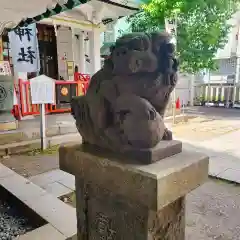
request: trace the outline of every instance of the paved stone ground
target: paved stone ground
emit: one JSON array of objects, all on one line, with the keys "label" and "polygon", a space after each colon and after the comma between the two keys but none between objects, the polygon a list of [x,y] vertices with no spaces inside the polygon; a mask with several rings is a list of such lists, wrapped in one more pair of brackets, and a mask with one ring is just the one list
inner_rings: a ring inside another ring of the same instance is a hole
[{"label": "paved stone ground", "polygon": [[0,159],[0,162],[17,173],[27,178],[34,183],[44,189],[48,192],[57,197],[63,196],[69,194],[75,190],[75,181],[74,176],[59,170],[59,165],[58,154],[53,152],[51,155],[47,154],[43,155],[41,154],[34,156],[21,155],[19,156],[11,156],[8,158],[4,158]]},{"label": "paved stone ground", "polygon": [[[218,180],[210,180],[202,186],[195,190],[187,196],[186,221],[186,240],[240,240],[240,186],[228,183]],[[30,178],[31,181],[43,188],[55,196],[58,197],[68,194],[75,190],[74,183],[74,176],[64,173],[59,170],[53,170],[48,172],[31,177]]]},{"label": "paved stone ground", "polygon": [[[187,215],[186,222],[187,226],[186,233],[186,240],[240,240],[240,186],[217,180],[210,179],[207,183],[197,189],[187,196]],[[74,190],[74,176],[64,173],[58,169],[58,159],[57,155],[40,155],[38,156],[18,156],[7,159],[2,159],[4,164],[10,167],[12,166],[16,172],[29,176],[30,180],[48,191],[56,197],[67,194]]]},{"label": "paved stone ground", "polygon": [[[240,187],[236,185],[231,184],[217,180],[210,180],[206,184],[195,190],[187,196],[186,221],[186,240],[240,240]],[[58,170],[56,170],[30,178],[33,181],[41,186],[55,196],[65,195],[74,190],[74,177],[70,175],[63,176],[63,174]],[[66,184],[67,179],[71,181],[70,185]],[[55,189],[50,189],[46,186],[54,186]],[[68,188],[60,187],[68,185]],[[46,184],[49,182],[54,182],[51,184]]]},{"label": "paved stone ground", "polygon": [[172,130],[175,137],[181,138],[185,139],[189,141],[203,141],[208,140],[227,134],[234,132],[240,129],[240,121],[238,120],[226,120],[212,119],[200,117],[195,118],[191,120],[190,119],[188,123],[175,125],[176,126],[169,126]]},{"label": "paved stone ground", "polygon": [[[175,138],[181,140],[186,148],[195,151],[200,151],[206,153],[210,158],[210,163],[209,174],[212,176],[240,183],[240,153],[238,141],[235,139],[240,139],[240,120],[216,120],[199,117],[191,120],[186,124],[179,124],[173,127],[168,122],[169,127],[173,129],[174,135]],[[28,156],[12,156],[8,159],[0,159],[0,162],[13,169],[21,175],[32,176],[58,168],[58,161],[56,157],[49,155],[43,158],[40,155],[35,158]]]},{"label": "paved stone ground", "polygon": [[[186,240],[240,240],[240,186],[217,180],[210,179],[207,183],[202,186],[187,196],[187,217],[186,222],[187,226],[186,235]],[[238,139],[240,139],[239,121],[228,120],[222,121],[202,118],[198,118],[188,124],[179,125],[177,130],[175,129],[174,135],[184,142],[184,147],[191,150],[204,152],[210,156],[210,175],[229,179],[229,180],[238,182],[240,177],[240,151],[238,148]],[[15,156],[8,159],[1,159],[2,163],[13,169],[20,174],[27,176],[34,182],[54,195],[58,196],[74,190],[74,176],[63,174],[58,168],[58,159],[57,155],[48,155],[44,156],[40,155],[38,156]]]},{"label": "paved stone ground", "polygon": [[240,139],[240,130],[233,132],[207,140],[203,141],[191,141],[184,139],[180,139],[184,144],[184,148],[194,151],[198,151],[203,152],[209,156],[210,158],[209,171],[209,175],[222,179],[238,183],[240,183],[240,153],[238,139]]},{"label": "paved stone ground", "polygon": [[[56,114],[46,115],[46,127],[49,128],[56,125],[57,124],[62,124],[75,125],[74,120],[70,113],[66,113],[64,114]],[[19,121],[19,129],[20,129],[39,128],[40,124],[40,117],[38,116],[34,117],[32,117],[26,120]]]},{"label": "paved stone ground", "polygon": [[[2,164],[0,164],[0,185],[7,190],[21,201],[22,203],[27,205],[43,219],[48,223],[39,228],[17,238],[18,239],[32,240],[35,239],[73,239],[77,232],[77,227],[76,210],[72,207],[66,204],[47,191],[45,191],[40,187],[32,183],[27,179],[21,176],[15,172],[11,170]],[[6,216],[7,221],[5,221],[5,215],[2,215],[3,224],[1,226],[0,232],[6,233],[9,237],[10,230],[13,234],[17,229],[15,225],[15,219],[13,218],[14,223]],[[1,234],[0,239],[5,240],[9,239],[5,234]],[[66,225],[66,218],[68,223]]]},{"label": "paved stone ground", "polygon": [[25,177],[29,177],[33,176],[59,168],[59,164],[58,155],[54,154],[56,155],[45,155],[29,156],[25,155],[17,156],[12,156],[8,158],[0,158],[0,162],[9,168],[13,170],[19,174]]},{"label": "paved stone ground", "polygon": [[186,113],[191,115],[200,116],[208,118],[221,119],[230,120],[228,119],[235,120],[240,120],[240,109],[234,109],[228,108],[230,109],[225,108],[211,107],[199,106],[195,106],[193,107],[187,107],[185,110]]},{"label": "paved stone ground", "polygon": [[39,186],[46,190],[48,192],[57,197],[60,197],[68,194],[74,191],[75,191],[75,177],[72,175],[62,171],[58,169],[50,171],[34,176],[30,177],[29,180]]},{"label": "paved stone ground", "polygon": [[186,240],[240,240],[240,187],[235,185],[220,181],[221,180],[209,180],[207,183],[200,187],[196,190],[189,194],[187,198],[187,215],[186,222],[187,226],[186,233]]},{"label": "paved stone ground", "polygon": [[[188,195],[187,197],[186,220],[186,240],[240,240],[240,187],[235,185],[220,181],[210,180],[208,182]],[[74,191],[74,177],[71,175],[62,173],[60,170],[55,170],[29,178],[31,180],[57,197],[67,194]]]},{"label": "paved stone ground", "polygon": [[[17,130],[0,132],[0,137],[1,147],[8,148],[8,144],[16,143],[16,144],[20,142],[23,144],[23,143],[27,144],[26,141],[30,141],[38,139],[40,139],[40,121],[39,117],[34,117],[31,119],[20,121],[18,122],[19,126]],[[77,131],[73,117],[70,114],[66,114],[47,115],[46,118],[46,135],[47,137],[51,137],[61,135],[77,133]]]},{"label": "paved stone ground", "polygon": [[211,117],[207,117],[203,116],[192,119],[190,119],[188,123],[175,125],[175,126],[169,123],[165,124],[173,131],[174,138],[179,140],[183,142],[184,147],[190,150],[203,152],[210,157],[209,174],[211,176],[230,181],[240,183],[240,151],[238,142],[240,138],[240,120],[236,118],[231,119],[227,119],[227,115],[223,119]]}]

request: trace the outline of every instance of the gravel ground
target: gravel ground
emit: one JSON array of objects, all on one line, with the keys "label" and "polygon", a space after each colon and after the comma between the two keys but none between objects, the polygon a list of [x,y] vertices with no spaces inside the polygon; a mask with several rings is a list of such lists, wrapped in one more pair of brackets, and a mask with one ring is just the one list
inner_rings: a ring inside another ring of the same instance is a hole
[{"label": "gravel ground", "polygon": [[228,183],[218,180],[210,180],[187,196],[187,217],[186,222],[187,226],[186,233],[186,240],[240,240],[240,186]]},{"label": "gravel ground", "polygon": [[33,228],[30,224],[28,220],[20,215],[15,207],[12,207],[7,203],[0,200],[0,240],[11,240],[29,231],[33,230]]}]

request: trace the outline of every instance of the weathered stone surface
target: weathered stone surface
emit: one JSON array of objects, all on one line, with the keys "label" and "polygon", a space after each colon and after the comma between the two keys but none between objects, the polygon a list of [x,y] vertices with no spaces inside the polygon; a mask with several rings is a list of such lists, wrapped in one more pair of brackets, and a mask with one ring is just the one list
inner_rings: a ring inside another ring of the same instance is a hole
[{"label": "weathered stone surface", "polygon": [[83,145],[69,144],[61,147],[59,151],[61,169],[75,175],[77,210],[78,240],[184,240],[185,234],[185,196],[205,181],[208,176],[208,158],[198,153],[183,151],[181,142],[172,140],[172,133],[165,126],[163,119],[170,96],[177,82],[177,70],[178,64],[174,54],[174,47],[170,42],[169,35],[162,33],[132,33],[119,38],[112,49],[110,57],[106,60],[103,68],[93,75],[89,87],[85,96],[74,98],[72,102],[72,113],[76,121],[76,126],[83,139]]},{"label": "weathered stone surface", "polygon": [[58,231],[52,226],[50,224],[46,224],[48,225],[45,225],[32,231],[17,238],[19,240],[40,240],[47,239],[66,240],[66,237]]},{"label": "weathered stone surface", "polygon": [[91,153],[83,150],[82,145],[66,144],[65,146],[61,146],[59,151],[60,167],[62,170],[70,173],[78,177],[83,178],[86,183],[91,182],[92,184],[96,184],[116,194],[128,196],[128,198],[133,200],[156,211],[174,201],[180,197],[185,195],[203,183],[208,178],[208,157],[199,153],[184,151],[180,153],[153,163],[154,164],[142,165],[135,161],[131,161],[114,158],[108,159],[101,156],[94,155]]},{"label": "weathered stone surface", "polygon": [[208,158],[201,154],[184,151],[151,164],[145,165],[139,164],[139,162],[128,159],[107,158],[90,152],[84,151],[84,147],[80,145],[68,144],[60,148],[60,169],[76,175],[76,189],[78,232],[78,239],[85,240],[105,239],[120,240],[130,239],[133,240],[153,240],[157,239],[166,240],[184,240],[185,224],[184,220],[185,212],[185,195],[197,187],[204,183],[208,176]]},{"label": "weathered stone surface", "polygon": [[144,239],[153,240],[157,239],[162,240],[184,240],[185,238],[185,197],[182,197],[171,203],[165,207],[160,211],[156,212],[152,211],[149,213],[148,230],[148,238]]},{"label": "weathered stone surface", "polygon": [[13,94],[14,84],[14,80],[13,76],[10,76],[0,75],[0,122],[4,122],[4,118],[2,118],[2,114],[7,113],[11,110],[12,110],[13,104]]},{"label": "weathered stone surface", "polygon": [[83,143],[82,148],[85,152],[89,152],[92,154],[106,158],[110,159],[112,158],[116,158],[122,161],[134,161],[140,162],[143,164],[148,164],[152,163],[181,152],[182,150],[182,143],[179,141],[173,140],[171,141],[163,141],[159,142],[156,146],[150,149],[129,149],[125,150],[120,153],[116,153],[112,151],[107,150],[94,145],[88,144],[84,144]]},{"label": "weathered stone surface", "polygon": [[146,207],[133,201],[129,200],[127,196],[117,195],[109,191],[94,184],[84,184],[83,180],[79,178],[76,179],[77,195],[76,197],[77,203],[78,239],[85,240],[102,239],[123,240],[127,239],[136,240],[152,240],[156,239],[183,240],[185,232],[185,204],[184,197],[178,199],[159,211],[153,211]]},{"label": "weathered stone surface", "polygon": [[0,75],[0,132],[11,130],[15,130],[17,127],[17,123],[11,113],[11,111],[13,107],[13,94],[14,84],[14,80],[13,76],[10,76]]},{"label": "weathered stone surface", "polygon": [[117,40],[110,57],[106,60],[103,68],[92,77],[89,87],[85,96],[74,98],[72,102],[72,112],[75,119],[77,128],[83,138],[84,143],[91,144],[120,153],[125,153],[126,151],[145,150],[151,151],[161,140],[172,140],[172,134],[164,125],[163,118],[171,93],[175,86],[177,81],[177,75],[176,75],[178,63],[174,56],[174,47],[170,42],[170,37],[164,33],[153,33],[149,34],[141,33],[136,33],[123,36]]},{"label": "weathered stone surface", "polygon": [[[77,221],[75,211],[75,209],[61,201],[61,200],[50,194],[40,187],[31,182],[13,171],[0,164],[0,185],[17,198],[24,204],[48,223],[55,228],[55,230],[59,232],[64,235],[64,239],[76,239],[75,237],[77,233]],[[42,239],[60,240],[61,238],[53,238],[49,234],[49,238],[44,238],[45,234]],[[30,234],[32,240],[38,239],[39,235],[37,236]],[[67,225],[65,220],[65,219],[67,220]],[[25,239],[31,239],[30,238]]]}]

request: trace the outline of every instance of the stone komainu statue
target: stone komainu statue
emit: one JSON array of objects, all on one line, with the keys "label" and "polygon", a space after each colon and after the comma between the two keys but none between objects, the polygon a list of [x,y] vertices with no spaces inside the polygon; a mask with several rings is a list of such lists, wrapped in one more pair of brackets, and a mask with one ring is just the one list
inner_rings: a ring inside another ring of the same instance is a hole
[{"label": "stone komainu statue", "polygon": [[71,101],[72,113],[76,121],[77,128],[83,139],[84,143],[92,144],[104,148],[120,152],[133,149],[149,149],[154,147],[162,140],[172,140],[172,134],[164,125],[163,118],[171,93],[175,86],[177,81],[177,61],[174,56],[174,47],[170,42],[170,36],[165,33],[153,33],[149,34],[141,33],[131,33],[123,36],[117,40],[109,58],[105,60],[103,68],[93,75],[87,92],[85,96],[76,97]]}]

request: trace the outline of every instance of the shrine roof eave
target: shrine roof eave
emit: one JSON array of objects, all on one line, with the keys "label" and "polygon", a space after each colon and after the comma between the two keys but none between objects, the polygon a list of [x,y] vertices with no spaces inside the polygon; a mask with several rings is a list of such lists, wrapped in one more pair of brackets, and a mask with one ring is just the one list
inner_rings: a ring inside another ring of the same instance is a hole
[{"label": "shrine roof eave", "polygon": [[0,17],[0,36],[5,29],[12,29],[22,25],[27,25],[30,23],[40,20],[40,16],[50,14],[54,15],[56,13],[52,10],[66,9],[73,2],[75,6],[80,4],[80,0],[44,0],[38,1],[40,0],[29,0],[27,4],[25,0],[8,0],[4,1],[0,1],[0,5],[1,12]]},{"label": "shrine roof eave", "polygon": [[[61,12],[65,12],[87,2],[87,0],[59,0],[56,5],[51,8],[46,8],[45,11],[44,11],[37,15],[33,17],[24,19],[20,22],[19,23],[16,27],[21,27],[26,26],[30,24],[38,22],[44,19],[49,18],[56,15],[60,14]],[[61,1],[63,2],[60,2]]]},{"label": "shrine roof eave", "polygon": [[[27,17],[22,20],[17,24],[12,27],[21,27],[26,26],[32,23],[43,21],[49,22],[49,20],[45,20],[51,18],[51,19],[58,18],[65,19],[71,16],[71,11],[77,12],[81,13],[79,15],[89,15],[85,8],[92,8],[92,13],[94,11],[98,12],[100,6],[101,10],[101,14],[102,16],[100,20],[102,24],[106,24],[121,17],[130,15],[139,10],[140,4],[135,1],[137,0],[126,0],[125,3],[122,3],[122,0],[67,0],[56,0],[54,2],[58,2],[54,7],[50,8],[46,8],[46,10],[40,14],[33,17]],[[89,23],[89,19],[80,19],[79,20],[77,16],[74,20],[77,24],[83,20],[88,21]],[[54,0],[43,0],[46,1],[54,1]]]},{"label": "shrine roof eave", "polygon": [[103,32],[106,30],[106,26],[103,23],[99,24],[93,24],[87,21],[82,20],[72,19],[67,17],[57,16],[53,16],[53,17],[41,20],[42,21],[39,21],[40,24],[44,24],[51,25],[67,27],[73,28],[77,30],[78,29],[82,31],[91,31],[96,28],[101,32]]},{"label": "shrine roof eave", "polygon": [[[105,25],[122,17],[132,15],[136,11],[137,7],[133,5],[128,6],[120,4],[115,2],[107,3],[103,2],[100,0],[92,0],[84,4],[78,6],[73,9],[62,12],[57,15],[47,18],[41,20],[40,23],[55,25],[59,25],[67,27],[89,31],[93,28],[97,28],[101,31],[105,31],[106,27]],[[97,10],[98,17],[94,17]]]}]

